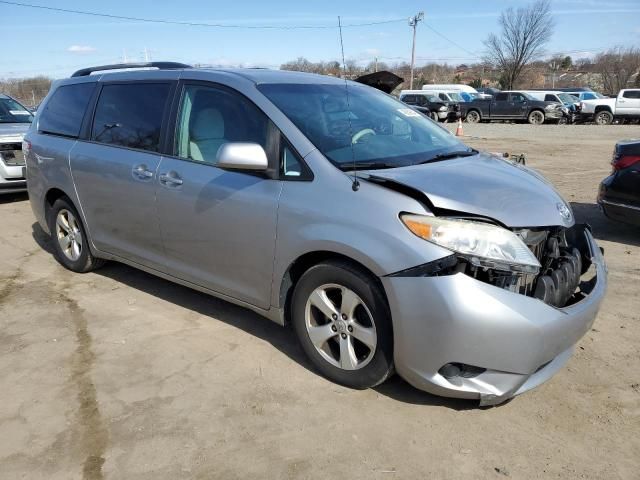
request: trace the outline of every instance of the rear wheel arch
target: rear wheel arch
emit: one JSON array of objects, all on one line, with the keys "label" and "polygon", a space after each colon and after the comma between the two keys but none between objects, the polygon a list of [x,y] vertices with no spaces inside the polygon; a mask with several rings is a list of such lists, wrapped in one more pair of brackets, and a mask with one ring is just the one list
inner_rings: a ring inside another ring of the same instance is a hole
[{"label": "rear wheel arch", "polygon": [[367,276],[379,286],[382,292],[386,294],[383,286],[378,276],[373,273],[369,268],[362,263],[346,255],[337,252],[321,250],[317,251],[308,252],[300,256],[293,261],[286,270],[280,282],[279,299],[279,307],[284,309],[284,318],[285,324],[290,324],[291,301],[295,287],[298,281],[307,270],[314,266],[324,262],[330,262],[341,263],[349,268],[354,269]]},{"label": "rear wheel arch", "polygon": [[67,194],[63,190],[54,187],[48,190],[44,198],[45,220],[47,221],[51,209],[57,200],[61,198],[65,198],[73,204],[73,202]]}]

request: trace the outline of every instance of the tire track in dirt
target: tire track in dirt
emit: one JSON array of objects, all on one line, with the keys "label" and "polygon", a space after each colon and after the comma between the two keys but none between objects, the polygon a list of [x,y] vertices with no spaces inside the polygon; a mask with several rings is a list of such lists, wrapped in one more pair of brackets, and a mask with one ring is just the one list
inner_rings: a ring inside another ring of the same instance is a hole
[{"label": "tire track in dirt", "polygon": [[96,389],[92,379],[92,372],[95,359],[95,355],[92,349],[92,338],[89,332],[87,320],[84,314],[84,310],[79,307],[76,301],[67,294],[69,285],[66,281],[57,292],[61,301],[68,307],[71,324],[75,331],[76,348],[71,358],[71,380],[75,385],[79,407],[77,413],[76,433],[80,436],[78,447],[84,457],[83,468],[83,480],[100,480],[104,478],[102,467],[105,461],[104,457],[108,442],[108,432],[103,422],[98,403]]}]

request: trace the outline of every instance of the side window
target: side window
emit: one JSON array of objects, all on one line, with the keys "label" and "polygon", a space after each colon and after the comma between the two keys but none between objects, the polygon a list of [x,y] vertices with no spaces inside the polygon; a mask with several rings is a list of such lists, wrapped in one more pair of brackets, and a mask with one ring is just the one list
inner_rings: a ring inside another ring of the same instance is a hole
[{"label": "side window", "polygon": [[628,90],[623,93],[623,97],[625,98],[636,99],[640,99],[640,90],[636,91],[630,90]]},{"label": "side window", "polygon": [[297,156],[286,144],[282,150],[282,158],[281,173],[286,177],[301,177],[303,169],[302,165]]},{"label": "side window", "polygon": [[507,101],[508,95],[507,93],[498,93],[495,97],[495,101]]},{"label": "side window", "polygon": [[96,83],[90,82],[63,86],[59,87],[48,101],[40,115],[38,123],[38,132],[75,138],[79,135],[85,111],[90,100]]},{"label": "side window", "polygon": [[590,93],[584,93],[583,95],[583,99],[588,100],[594,99],[597,97],[594,94]]},{"label": "side window", "polygon": [[556,97],[555,96],[551,94],[547,94],[546,96],[545,94],[545,101],[550,101],[554,102],[558,101]]},{"label": "side window", "polygon": [[240,95],[224,89],[214,87],[195,85],[187,85],[183,92],[178,120],[175,149],[177,156],[187,159],[215,164],[218,150],[223,144],[230,142],[248,142],[257,143],[268,151],[267,144],[269,121],[265,114],[246,98]]},{"label": "side window", "polygon": [[442,93],[440,93],[439,96],[440,99],[444,101],[447,101],[448,99],[446,94]]},{"label": "side window", "polygon": [[162,121],[170,90],[170,84],[166,83],[155,84],[149,83],[134,83],[130,84],[121,84],[105,85],[102,89],[96,108],[93,125],[91,139],[96,142],[144,150],[158,152],[160,147],[160,136]]},{"label": "side window", "polygon": [[517,103],[522,102],[526,99],[525,98],[522,94],[516,93],[512,94],[511,95],[511,101]]}]

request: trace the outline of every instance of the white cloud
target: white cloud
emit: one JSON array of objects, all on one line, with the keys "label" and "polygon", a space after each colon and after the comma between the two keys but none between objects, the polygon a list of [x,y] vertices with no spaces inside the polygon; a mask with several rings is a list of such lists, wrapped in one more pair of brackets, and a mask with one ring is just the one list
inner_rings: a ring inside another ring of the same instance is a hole
[{"label": "white cloud", "polygon": [[94,47],[86,45],[73,45],[67,48],[68,53],[69,52],[76,53],[90,53],[96,51]]}]

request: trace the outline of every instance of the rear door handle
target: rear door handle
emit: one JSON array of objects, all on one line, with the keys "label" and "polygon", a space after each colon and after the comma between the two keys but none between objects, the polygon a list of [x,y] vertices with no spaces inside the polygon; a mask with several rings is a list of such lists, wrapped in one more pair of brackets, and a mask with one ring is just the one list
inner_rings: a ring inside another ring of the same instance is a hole
[{"label": "rear door handle", "polygon": [[160,183],[168,187],[175,187],[183,185],[183,181],[175,171],[171,171],[165,174],[160,174],[159,179]]},{"label": "rear door handle", "polygon": [[145,164],[141,164],[134,166],[132,170],[132,174],[136,179],[141,180],[148,180],[152,178],[154,174]]}]

